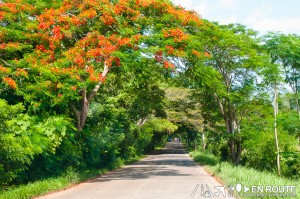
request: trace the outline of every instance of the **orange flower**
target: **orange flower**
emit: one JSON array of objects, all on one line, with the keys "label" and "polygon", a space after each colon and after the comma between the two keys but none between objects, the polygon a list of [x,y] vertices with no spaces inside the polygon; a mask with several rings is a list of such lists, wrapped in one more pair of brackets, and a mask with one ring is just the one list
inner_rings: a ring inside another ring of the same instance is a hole
[{"label": "orange flower", "polygon": [[1,65],[0,66],[0,73],[8,73],[9,72],[9,68],[6,68]]},{"label": "orange flower", "polygon": [[74,61],[78,66],[82,66],[84,63],[85,62],[83,58],[81,57],[83,56],[77,55],[74,60]]},{"label": "orange flower", "polygon": [[5,14],[7,14],[5,12],[1,11],[0,14],[0,20],[2,20],[3,19]]},{"label": "orange flower", "polygon": [[77,80],[81,80],[81,77],[79,75],[75,75],[75,77]]},{"label": "orange flower", "polygon": [[71,20],[72,24],[77,25],[81,24],[81,22],[79,18],[75,16],[72,16]]},{"label": "orange flower", "polygon": [[164,61],[164,63],[163,63],[165,68],[167,69],[170,68],[174,69],[175,67],[176,66],[172,63],[168,61]]},{"label": "orange flower", "polygon": [[166,48],[168,51],[167,52],[168,54],[172,54],[174,51],[174,47],[172,46],[166,46]]},{"label": "orange flower", "polygon": [[129,38],[122,38],[118,40],[117,43],[119,46],[129,46],[131,41],[130,40]]},{"label": "orange flower", "polygon": [[114,10],[116,14],[121,15],[125,10],[126,9],[125,6],[118,4],[116,4]]},{"label": "orange flower", "polygon": [[16,89],[17,88],[17,84],[16,83],[12,78],[8,77],[4,77],[2,81],[7,84],[13,89]]},{"label": "orange flower", "polygon": [[136,34],[138,35],[134,35],[133,38],[136,43],[138,43],[141,37],[142,37],[141,34]]},{"label": "orange flower", "polygon": [[163,55],[162,57],[163,54],[161,50],[155,53],[155,57],[154,57],[156,61],[161,62],[163,61]]},{"label": "orange flower", "polygon": [[75,86],[71,86],[71,90],[76,91],[77,89],[77,87]]},{"label": "orange flower", "polygon": [[163,31],[164,37],[169,38],[167,37],[172,37],[174,38],[174,42],[181,42],[187,39],[188,39],[188,35],[184,33],[181,29],[177,28],[176,29],[164,30]]},{"label": "orange flower", "polygon": [[121,66],[120,58],[116,58],[116,60],[115,58],[116,64],[118,67]]},{"label": "orange flower", "polygon": [[198,57],[202,56],[201,55],[201,53],[193,49],[192,51],[192,55],[193,54]]},{"label": "orange flower", "polygon": [[114,24],[115,23],[115,19],[110,15],[112,14],[105,12],[107,13],[103,13],[103,14],[100,18],[101,21],[105,24],[109,26]]},{"label": "orange flower", "polygon": [[212,56],[207,52],[205,52],[204,55],[205,57],[210,58]]},{"label": "orange flower", "polygon": [[56,40],[62,39],[63,37],[63,35],[61,33],[60,26],[55,26],[52,30],[53,38]]},{"label": "orange flower", "polygon": [[53,50],[55,49],[55,45],[54,42],[51,41],[49,45],[50,49]]},{"label": "orange flower", "polygon": [[27,76],[28,74],[29,73],[25,70],[20,68],[18,68],[16,74],[16,76]]},{"label": "orange flower", "polygon": [[86,10],[81,13],[80,13],[79,17],[84,18],[95,18],[93,17],[97,16],[97,12],[95,10],[91,9],[87,10]]},{"label": "orange flower", "polygon": [[45,51],[45,47],[42,45],[38,45],[37,44],[36,49],[41,51],[44,52]]},{"label": "orange flower", "polygon": [[39,24],[39,28],[43,30],[44,30],[50,27],[51,24],[46,22],[43,22]]},{"label": "orange flower", "polygon": [[99,77],[98,77],[94,75],[90,75],[90,79],[89,77],[90,81],[94,82],[98,82],[99,81]]},{"label": "orange flower", "polygon": [[5,49],[6,48],[6,44],[5,43],[1,43],[3,44],[0,44],[0,50]]},{"label": "orange flower", "polygon": [[94,70],[93,66],[88,66],[86,69],[86,70],[91,76],[94,72]]}]

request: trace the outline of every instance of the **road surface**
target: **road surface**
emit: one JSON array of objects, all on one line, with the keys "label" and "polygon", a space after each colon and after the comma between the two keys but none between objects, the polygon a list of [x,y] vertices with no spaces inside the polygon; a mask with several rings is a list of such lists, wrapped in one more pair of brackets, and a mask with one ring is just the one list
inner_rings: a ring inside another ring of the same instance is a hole
[{"label": "road surface", "polygon": [[[182,144],[179,142],[169,142],[164,149],[158,154],[148,156],[142,160],[111,172],[105,174],[97,178],[66,190],[47,195],[39,198],[48,199],[131,199],[180,199],[203,198],[212,198],[211,196],[219,190],[214,188],[214,186],[222,186],[200,166],[194,162],[184,150]],[[220,192],[219,197],[215,196],[214,198],[224,198]]]}]

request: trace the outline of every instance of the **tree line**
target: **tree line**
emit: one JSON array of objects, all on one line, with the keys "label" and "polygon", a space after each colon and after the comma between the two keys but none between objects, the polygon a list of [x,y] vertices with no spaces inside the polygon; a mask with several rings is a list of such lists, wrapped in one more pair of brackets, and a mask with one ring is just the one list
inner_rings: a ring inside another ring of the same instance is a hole
[{"label": "tree line", "polygon": [[[92,168],[113,167],[165,143],[167,136],[178,135],[185,139],[188,144],[196,147],[202,144],[203,150],[208,150],[234,163],[272,171],[281,168],[281,174],[288,177],[300,177],[300,163],[297,151],[299,133],[298,70],[298,55],[299,37],[295,35],[286,35],[279,33],[272,33],[259,38],[257,33],[240,24],[221,25],[204,20],[196,13],[174,5],[169,0],[62,0],[58,1],[46,0],[5,0],[0,5],[0,108],[0,183],[2,187],[61,174],[69,168],[81,170]],[[287,85],[291,87],[291,91],[287,90]]]}]

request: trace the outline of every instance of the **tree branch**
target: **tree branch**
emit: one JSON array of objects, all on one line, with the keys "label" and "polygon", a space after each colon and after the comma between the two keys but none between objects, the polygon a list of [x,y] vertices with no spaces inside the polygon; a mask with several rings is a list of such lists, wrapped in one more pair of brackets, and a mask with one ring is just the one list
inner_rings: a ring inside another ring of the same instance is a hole
[{"label": "tree branch", "polygon": [[0,58],[0,59],[5,65],[10,66],[16,68],[18,67],[13,66],[15,65],[10,64],[4,60]]},{"label": "tree branch", "polygon": [[227,117],[223,106],[220,99],[219,98],[215,92],[214,94],[214,98],[217,100],[219,108],[220,108],[221,113],[223,117]]},{"label": "tree branch", "polygon": [[72,104],[71,107],[72,110],[76,116],[76,118],[79,118],[79,112],[76,108],[75,105]]},{"label": "tree branch", "polygon": [[[97,93],[100,88],[102,84],[102,81],[100,81],[94,88],[90,94],[89,93],[88,101],[91,102],[91,101]],[[104,64],[104,69],[102,73],[102,78],[106,77],[107,74],[109,70],[109,67],[105,65]]]}]

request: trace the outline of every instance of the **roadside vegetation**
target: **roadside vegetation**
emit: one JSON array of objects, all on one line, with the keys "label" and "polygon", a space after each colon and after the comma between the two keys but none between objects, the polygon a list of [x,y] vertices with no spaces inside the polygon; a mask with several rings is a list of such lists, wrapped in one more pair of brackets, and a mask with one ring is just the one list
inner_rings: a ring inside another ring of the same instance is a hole
[{"label": "roadside vegetation", "polygon": [[[241,166],[236,166],[228,162],[223,162],[217,157],[209,153],[205,152],[198,151],[189,152],[192,158],[197,162],[204,166],[207,171],[218,179],[222,181],[226,185],[231,185],[235,186],[237,184],[241,184],[249,188],[253,186],[296,186],[296,193],[298,197],[300,194],[299,186],[299,181],[280,177],[279,178],[276,174],[265,171],[259,171],[249,167]],[[248,194],[242,192],[237,195],[240,198],[258,198],[257,196],[253,197],[243,196],[243,194]],[[273,196],[269,197],[268,196],[262,198],[277,198]]]},{"label": "roadside vegetation", "polygon": [[111,170],[116,169],[125,165],[125,164],[129,164],[142,158],[144,156],[140,156],[126,161],[124,163],[118,162],[113,163],[109,168],[105,168],[89,170],[85,169],[81,171],[76,170],[72,167],[67,168],[60,176],[52,177],[44,179],[39,180],[18,186],[12,186],[8,189],[3,192],[0,192],[0,199],[23,199],[30,198],[47,194],[53,192],[63,190],[70,187],[75,186],[80,183],[91,179],[99,176]]}]

